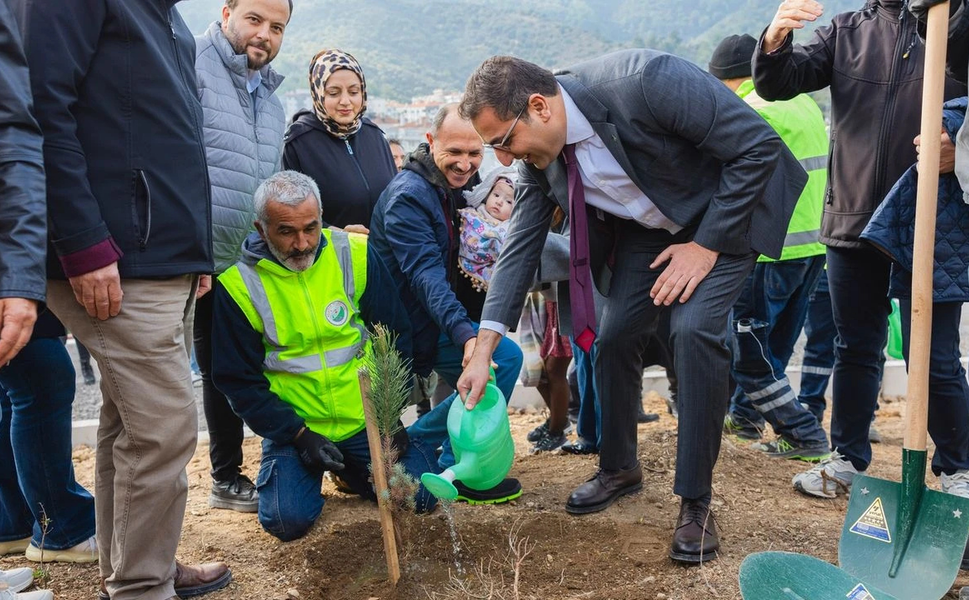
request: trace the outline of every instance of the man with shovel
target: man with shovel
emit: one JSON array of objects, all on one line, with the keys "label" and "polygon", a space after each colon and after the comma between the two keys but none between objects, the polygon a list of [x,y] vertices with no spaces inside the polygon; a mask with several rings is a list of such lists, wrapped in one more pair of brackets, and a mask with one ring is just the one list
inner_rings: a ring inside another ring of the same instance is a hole
[{"label": "man with shovel", "polygon": [[[912,141],[918,133],[924,51],[917,35],[915,20],[903,10],[901,0],[874,0],[865,9],[836,15],[829,25],[818,28],[806,44],[793,44],[793,31],[822,17],[823,6],[813,0],[784,0],[760,40],[753,58],[753,77],[757,93],[766,100],[782,100],[830,86],[833,120],[831,127],[828,182],[819,240],[827,246],[827,271],[837,334],[832,390],[833,400],[831,429],[832,457],[792,479],[799,492],[829,499],[849,489],[856,474],[865,472],[872,458],[868,432],[877,401],[879,385],[879,359],[886,344],[887,320],[891,308],[888,296],[890,260],[858,238],[873,213],[893,184],[917,158]],[[951,80],[947,82],[946,99],[965,94],[966,89]],[[953,473],[960,467],[943,464]],[[853,53],[842,57],[838,51]]]}]

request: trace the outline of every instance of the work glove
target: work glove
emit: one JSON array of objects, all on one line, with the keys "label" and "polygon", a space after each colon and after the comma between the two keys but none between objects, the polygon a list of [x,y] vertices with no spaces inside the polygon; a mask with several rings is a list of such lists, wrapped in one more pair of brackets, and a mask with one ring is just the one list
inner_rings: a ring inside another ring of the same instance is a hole
[{"label": "work glove", "polygon": [[305,427],[292,443],[297,449],[300,460],[311,473],[321,475],[325,471],[339,471],[345,468],[343,455],[337,447],[327,438]]},{"label": "work glove", "polygon": [[[941,3],[945,0],[909,0],[908,7],[909,11],[920,21],[924,22],[926,20],[928,11],[931,7]],[[957,11],[962,4],[962,0],[950,0],[950,18]]]}]

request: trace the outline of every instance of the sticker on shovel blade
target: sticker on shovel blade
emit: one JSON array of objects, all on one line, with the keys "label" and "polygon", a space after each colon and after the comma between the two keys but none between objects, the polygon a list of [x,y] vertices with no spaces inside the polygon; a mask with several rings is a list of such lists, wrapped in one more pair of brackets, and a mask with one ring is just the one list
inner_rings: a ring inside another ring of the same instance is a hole
[{"label": "sticker on shovel blade", "polygon": [[887,543],[891,543],[891,537],[886,519],[884,513],[882,502],[879,496],[862,515],[854,525],[850,528],[850,532]]},{"label": "sticker on shovel blade", "polygon": [[876,600],[866,588],[863,584],[859,583],[856,587],[851,590],[847,595],[848,600]]}]

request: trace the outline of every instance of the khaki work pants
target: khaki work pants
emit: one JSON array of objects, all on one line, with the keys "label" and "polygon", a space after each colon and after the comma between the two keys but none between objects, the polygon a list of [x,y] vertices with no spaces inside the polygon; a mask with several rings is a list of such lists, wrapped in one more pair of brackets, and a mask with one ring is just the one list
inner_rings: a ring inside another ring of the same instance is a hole
[{"label": "khaki work pants", "polygon": [[105,321],[89,317],[67,281],[48,281],[48,305],[69,330],[88,348],[100,367],[103,404],[101,408],[96,455],[95,508],[101,572],[113,600],[165,600],[174,597],[175,554],[180,536],[187,498],[186,467],[196,448],[198,419],[191,380],[189,362],[197,276],[187,275],[161,280],[122,279],[123,300],[120,314]]}]

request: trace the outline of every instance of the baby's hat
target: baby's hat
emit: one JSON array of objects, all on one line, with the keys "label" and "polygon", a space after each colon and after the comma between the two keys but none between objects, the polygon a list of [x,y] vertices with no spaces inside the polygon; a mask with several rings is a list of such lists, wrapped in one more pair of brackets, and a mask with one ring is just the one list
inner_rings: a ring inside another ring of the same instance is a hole
[{"label": "baby's hat", "polygon": [[500,166],[492,170],[483,177],[481,182],[471,190],[463,192],[464,197],[469,207],[476,208],[480,206],[485,201],[494,185],[499,178],[503,178],[509,180],[514,188],[517,177],[517,168]]}]

